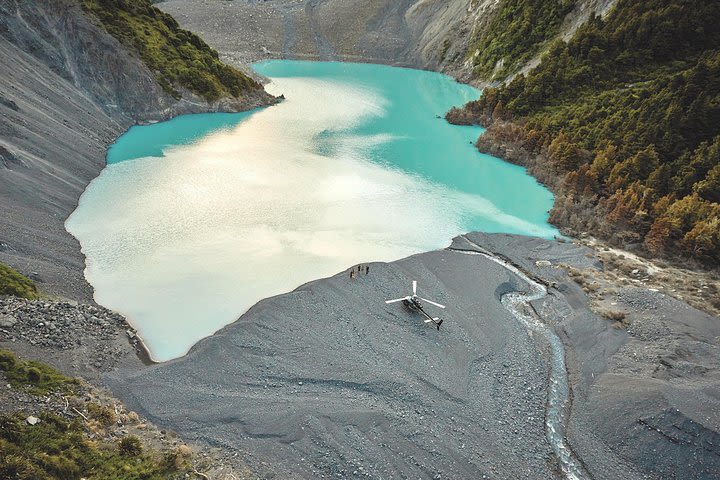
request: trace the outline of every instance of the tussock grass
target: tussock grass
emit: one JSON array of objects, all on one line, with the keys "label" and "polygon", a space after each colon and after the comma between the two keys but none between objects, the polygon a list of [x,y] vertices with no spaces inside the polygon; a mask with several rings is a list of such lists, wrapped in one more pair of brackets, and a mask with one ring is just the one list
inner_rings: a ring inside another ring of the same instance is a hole
[{"label": "tussock grass", "polygon": [[107,435],[107,428],[119,419],[111,407],[81,400],[80,380],[67,377],[51,367],[38,362],[18,360],[12,352],[0,348],[0,367],[11,386],[41,397],[52,394],[68,395],[69,405],[78,412],[74,405],[81,409],[84,404],[90,417],[67,419],[60,410],[53,411],[42,402],[44,411],[34,414],[40,421],[31,426],[27,421],[28,415],[24,412],[0,415],[0,479],[25,480],[156,480],[188,478],[194,470],[192,466],[192,451],[185,446],[162,450],[145,443],[135,435],[126,435],[116,441]]},{"label": "tussock grass", "polygon": [[34,395],[46,395],[51,392],[72,393],[76,391],[80,382],[76,379],[68,377],[49,366],[41,363],[29,360],[23,361],[18,360],[11,351],[4,349],[0,349],[0,370],[4,371],[7,382],[13,387],[19,389],[23,389]]},{"label": "tussock grass", "polygon": [[78,480],[82,478],[89,480],[133,480],[137,479],[154,480],[184,478],[188,471],[186,462],[178,462],[175,453],[162,455],[154,451],[146,451],[137,437],[127,436],[114,444],[102,444],[91,441],[86,437],[83,424],[77,420],[69,421],[53,413],[47,412],[39,415],[40,422],[33,426],[29,425],[22,414],[0,416],[0,478],[18,480]]},{"label": "tussock grass", "polygon": [[38,298],[38,291],[33,281],[18,272],[12,268],[6,265],[0,263],[0,295],[10,295],[24,298],[32,300]]}]

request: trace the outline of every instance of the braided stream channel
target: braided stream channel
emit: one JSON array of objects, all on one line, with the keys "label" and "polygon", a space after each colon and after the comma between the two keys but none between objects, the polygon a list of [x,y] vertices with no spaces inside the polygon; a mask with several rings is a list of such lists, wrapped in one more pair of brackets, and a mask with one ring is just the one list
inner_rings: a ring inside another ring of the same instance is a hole
[{"label": "braided stream channel", "polygon": [[535,314],[530,303],[548,295],[546,287],[529,276],[511,263],[497,256],[471,241],[467,237],[463,237],[475,250],[451,249],[455,252],[468,255],[480,255],[500,265],[517,276],[529,286],[529,292],[510,292],[502,295],[501,302],[505,308],[525,326],[528,331],[538,334],[547,341],[550,348],[548,389],[545,422],[545,432],[546,438],[558,460],[564,475],[569,480],[581,480],[590,479],[589,475],[567,442],[565,424],[568,412],[570,390],[565,362],[565,350],[562,342],[556,333]]}]

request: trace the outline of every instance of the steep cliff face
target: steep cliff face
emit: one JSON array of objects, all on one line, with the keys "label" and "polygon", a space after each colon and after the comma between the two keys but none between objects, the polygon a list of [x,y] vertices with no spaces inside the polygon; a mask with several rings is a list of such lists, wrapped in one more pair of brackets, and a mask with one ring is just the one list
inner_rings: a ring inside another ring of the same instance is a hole
[{"label": "steep cliff face", "polygon": [[181,100],[176,100],[161,88],[148,68],[83,12],[76,0],[49,0],[41,2],[2,0],[0,4],[0,56],[3,60],[0,76],[0,244],[0,260],[40,280],[40,286],[51,292],[85,300],[91,298],[91,290],[83,278],[84,261],[77,241],[65,231],[63,224],[87,184],[104,167],[104,150],[117,136],[134,123],[165,119],[177,114],[218,110],[241,110],[268,103],[271,98],[262,90],[248,91],[243,98],[225,98],[211,104],[185,91]]}]

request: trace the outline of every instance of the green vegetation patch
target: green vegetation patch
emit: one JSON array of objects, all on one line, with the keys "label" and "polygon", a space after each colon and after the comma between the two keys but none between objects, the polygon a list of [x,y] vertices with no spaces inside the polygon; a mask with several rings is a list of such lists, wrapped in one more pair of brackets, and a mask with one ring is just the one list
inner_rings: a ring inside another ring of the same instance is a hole
[{"label": "green vegetation patch", "polygon": [[71,393],[75,391],[79,385],[79,380],[68,377],[51,367],[41,363],[29,360],[23,361],[18,360],[11,351],[4,349],[0,349],[0,368],[4,373],[8,383],[15,388],[21,389],[25,389],[30,393],[34,395],[46,395],[51,392]]},{"label": "green vegetation patch", "polygon": [[37,289],[33,281],[18,272],[10,267],[0,263],[0,295],[11,295],[29,299],[38,299],[38,294]]},{"label": "green vegetation patch", "polygon": [[176,98],[181,96],[176,87],[183,87],[209,101],[214,101],[224,96],[240,97],[245,91],[261,88],[256,82],[241,72],[221,62],[216,51],[212,49],[196,35],[180,28],[177,22],[169,15],[152,6],[150,0],[82,0],[82,8],[97,19],[107,31],[124,45],[136,53],[155,75],[158,82],[165,90]]},{"label": "green vegetation patch", "polygon": [[0,416],[0,478],[23,480],[78,480],[82,478],[89,480],[133,480],[137,479],[156,480],[172,478],[185,478],[188,465],[179,465],[175,454],[162,455],[153,451],[146,451],[138,438],[131,436],[124,437],[116,444],[99,444],[88,440],[82,423],[77,420],[69,421],[55,414],[44,413],[39,415],[40,421],[32,427],[25,420],[25,415],[20,414]]},{"label": "green vegetation patch", "polygon": [[582,225],[578,228],[596,228],[602,236],[631,231],[631,242],[641,242],[653,253],[680,253],[714,266],[720,264],[720,84],[720,3],[715,0],[619,0],[606,19],[595,17],[579,28],[570,42],[555,41],[536,69],[498,89],[486,89],[484,97],[467,108],[485,118],[521,120],[526,136],[524,143],[537,153],[546,151],[550,169],[565,177],[562,187],[565,197],[580,196],[593,201],[604,221],[602,225]]},{"label": "green vegetation patch", "polygon": [[497,12],[486,30],[470,45],[469,54],[479,53],[473,57],[474,71],[475,75],[486,79],[502,78],[515,71],[539,52],[544,44],[556,36],[565,17],[573,8],[575,2],[571,0],[502,0]]}]

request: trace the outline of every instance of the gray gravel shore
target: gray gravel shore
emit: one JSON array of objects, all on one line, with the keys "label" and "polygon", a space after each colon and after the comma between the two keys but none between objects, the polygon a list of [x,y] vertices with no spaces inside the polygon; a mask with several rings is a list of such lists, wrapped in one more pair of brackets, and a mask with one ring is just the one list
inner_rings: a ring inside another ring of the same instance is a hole
[{"label": "gray gravel shore", "polygon": [[[503,267],[481,256],[462,255],[453,248],[473,248],[460,236],[451,248],[418,255],[391,263],[370,263],[370,274],[351,280],[347,272],[307,284],[290,293],[263,300],[234,323],[196,345],[186,357],[140,371],[116,374],[112,381],[114,391],[134,409],[186,437],[237,451],[265,478],[479,478],[558,478],[559,468],[543,433],[549,373],[545,349],[500,302],[502,294],[527,289],[527,285]],[[532,303],[532,308],[565,339],[573,400],[568,441],[594,478],[715,478],[720,463],[713,446],[714,420],[700,420],[699,412],[716,419],[717,368],[713,365],[710,376],[681,379],[667,376],[650,379],[648,372],[634,373],[619,367],[636,358],[627,346],[643,349],[675,348],[672,344],[624,330],[590,312],[582,290],[568,278],[560,263],[580,268],[601,268],[589,249],[572,244],[508,235],[468,234],[473,242],[506,258],[549,286],[549,295]],[[419,293],[447,305],[441,331],[430,328],[398,305],[383,304],[409,290],[412,280],[419,281]],[[693,349],[690,358],[707,363],[717,356],[717,319],[683,306],[682,316],[663,320],[693,327],[714,354]],[[634,387],[639,382],[651,382],[672,392],[680,381],[687,394],[658,396],[651,401]],[[653,309],[652,292],[634,293],[633,314],[648,316]],[[683,432],[689,441],[678,444],[668,430],[678,416],[694,420]],[[667,460],[649,462],[652,451],[662,451]]]},{"label": "gray gravel shore", "polygon": [[[553,478],[552,454],[544,439],[543,426],[547,369],[540,353],[519,323],[500,305],[499,296],[504,290],[516,288],[516,280],[499,265],[443,249],[389,264],[370,263],[370,273],[351,280],[347,272],[305,285],[288,294],[261,301],[237,322],[197,344],[185,358],[135,373],[112,387],[132,408],[185,436],[244,451],[267,460],[280,478],[356,477],[383,478],[548,478]],[[413,279],[419,281],[419,293],[449,306],[441,314],[446,320],[439,332],[397,304],[385,306],[384,300],[408,293]]]}]

